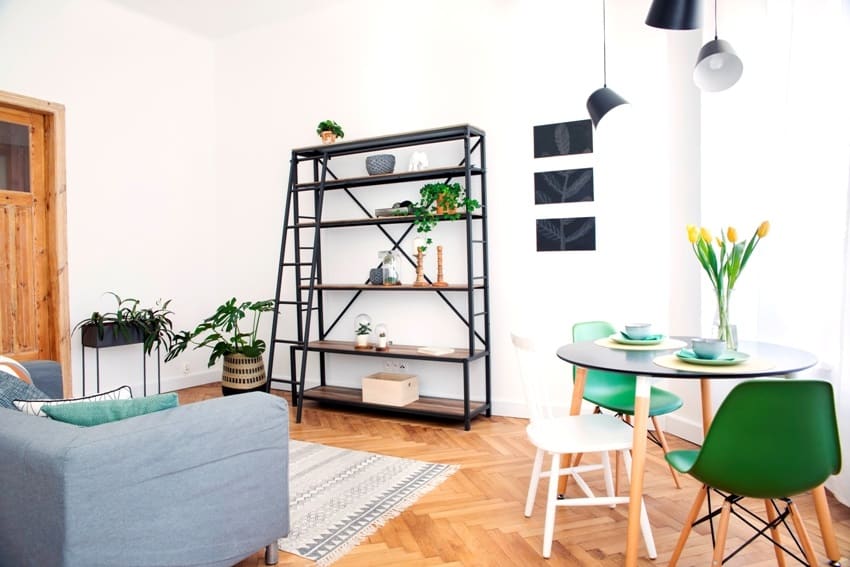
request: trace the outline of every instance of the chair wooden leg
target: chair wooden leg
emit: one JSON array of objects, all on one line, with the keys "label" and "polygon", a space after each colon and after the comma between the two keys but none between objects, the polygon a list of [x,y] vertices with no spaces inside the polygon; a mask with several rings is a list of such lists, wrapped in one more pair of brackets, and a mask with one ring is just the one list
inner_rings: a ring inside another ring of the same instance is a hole
[{"label": "chair wooden leg", "polygon": [[[667,455],[669,451],[669,446],[663,431],[659,426],[657,419],[654,415],[653,417],[651,417],[654,429],[661,445],[664,454]],[[676,470],[668,462],[668,467],[670,471],[677,489],[681,489],[680,481]]]},{"label": "chair wooden leg", "polygon": [[535,500],[543,463],[544,450],[538,448],[536,452],[535,458],[532,466],[532,470],[524,513],[525,517],[529,517],[531,516]]},{"label": "chair wooden leg", "polygon": [[[777,543],[774,547],[778,567],[786,567],[784,552],[778,544],[780,541],[781,533],[777,526],[771,529],[771,536]],[[777,517],[776,511],[774,508],[772,499],[764,499],[766,514],[769,522],[775,521]]]},{"label": "chair wooden leg", "polygon": [[[614,484],[610,462],[610,457],[608,452],[602,452],[601,457],[603,468],[603,473],[606,489],[606,494],[609,498],[615,496],[614,488]],[[615,504],[609,505],[613,510]],[[619,456],[619,451],[615,453]]]},{"label": "chair wooden leg", "polygon": [[687,517],[684,524],[675,548],[669,562],[668,567],[675,567],[688,538],[694,522],[697,518],[707,495],[708,487],[704,484],[698,492]]},{"label": "chair wooden leg", "polygon": [[730,519],[731,513],[731,504],[729,500],[724,500],[718,528],[716,538],[714,551],[711,564],[712,567],[721,567],[723,561],[723,557]]},{"label": "chair wooden leg", "polygon": [[542,554],[544,558],[550,558],[553,541],[554,529],[554,524],[557,499],[561,458],[561,454],[552,454],[551,469],[548,486],[546,506],[546,512],[544,524],[544,534]]},{"label": "chair wooden leg", "polygon": [[797,507],[792,501],[789,501],[789,506],[793,523],[797,532],[800,542],[802,546],[808,563],[811,567],[817,565],[817,560],[811,540],[803,523]]}]

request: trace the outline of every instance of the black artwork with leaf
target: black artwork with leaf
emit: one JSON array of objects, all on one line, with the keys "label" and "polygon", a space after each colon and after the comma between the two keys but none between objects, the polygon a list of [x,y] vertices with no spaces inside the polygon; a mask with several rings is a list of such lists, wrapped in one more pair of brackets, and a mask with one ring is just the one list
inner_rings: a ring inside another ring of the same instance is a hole
[{"label": "black artwork with leaf", "polygon": [[571,218],[537,219],[537,251],[588,251],[596,249],[595,230],[596,232],[595,217],[579,217]]},{"label": "black artwork with leaf", "polygon": [[592,168],[580,168],[580,169],[540,172],[534,173],[535,185],[535,204],[567,203],[572,202],[585,202],[594,200],[594,181]]}]

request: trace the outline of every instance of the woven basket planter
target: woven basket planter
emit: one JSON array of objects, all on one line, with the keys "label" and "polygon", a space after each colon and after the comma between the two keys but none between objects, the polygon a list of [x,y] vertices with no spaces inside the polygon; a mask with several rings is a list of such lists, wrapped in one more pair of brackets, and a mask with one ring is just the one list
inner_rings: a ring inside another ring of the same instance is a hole
[{"label": "woven basket planter", "polygon": [[367,173],[370,175],[388,174],[394,172],[395,163],[396,159],[394,155],[390,154],[380,154],[366,157],[365,162]]},{"label": "woven basket planter", "polygon": [[231,354],[224,357],[221,383],[223,395],[265,390],[266,374],[262,357],[247,357],[241,354]]}]

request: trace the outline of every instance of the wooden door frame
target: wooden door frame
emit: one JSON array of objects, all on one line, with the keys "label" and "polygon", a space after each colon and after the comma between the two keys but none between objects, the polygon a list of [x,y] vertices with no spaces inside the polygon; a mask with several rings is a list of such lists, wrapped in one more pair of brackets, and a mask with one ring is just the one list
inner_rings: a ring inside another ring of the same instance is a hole
[{"label": "wooden door frame", "polygon": [[53,353],[53,358],[59,362],[62,370],[63,393],[66,397],[72,394],[69,300],[69,282],[67,264],[67,241],[65,151],[65,110],[63,105],[0,90],[0,104],[44,116],[45,186],[47,196],[48,266],[54,292],[51,294],[50,303],[53,330],[50,348]]}]

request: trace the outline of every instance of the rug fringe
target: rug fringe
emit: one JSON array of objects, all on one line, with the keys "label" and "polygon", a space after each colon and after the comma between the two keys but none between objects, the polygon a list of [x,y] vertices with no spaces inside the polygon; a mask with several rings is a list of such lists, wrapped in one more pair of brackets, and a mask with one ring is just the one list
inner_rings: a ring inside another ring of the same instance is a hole
[{"label": "rug fringe", "polygon": [[[352,537],[342,545],[315,562],[318,567],[327,567],[341,558],[362,542],[381,528],[387,523],[398,516],[422,497],[441,484],[460,469],[460,465],[446,465],[446,469],[439,474],[422,485],[416,493],[411,494],[400,500],[378,520],[372,523]],[[278,546],[282,549],[279,541]]]}]

